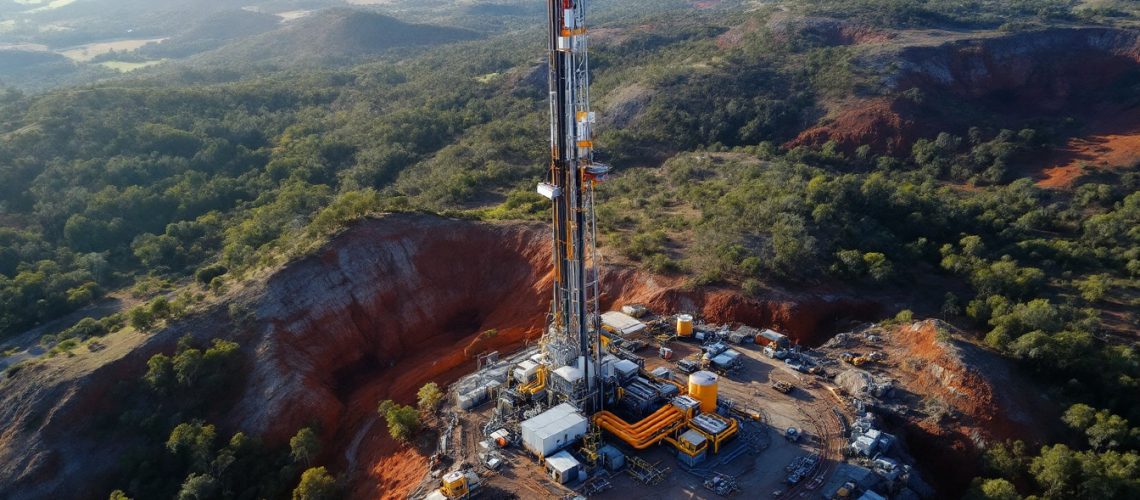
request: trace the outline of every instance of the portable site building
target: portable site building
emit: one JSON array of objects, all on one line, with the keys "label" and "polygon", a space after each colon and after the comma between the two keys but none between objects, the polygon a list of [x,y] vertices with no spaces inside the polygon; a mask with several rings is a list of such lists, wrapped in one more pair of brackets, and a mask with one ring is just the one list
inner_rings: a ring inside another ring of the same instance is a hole
[{"label": "portable site building", "polygon": [[578,478],[581,467],[580,462],[564,450],[546,458],[546,468],[552,479],[560,484],[565,484]]},{"label": "portable site building", "polygon": [[644,323],[629,315],[618,311],[610,311],[602,314],[601,317],[602,324],[621,336],[625,336],[645,331],[647,327]]},{"label": "portable site building", "polygon": [[523,443],[525,448],[540,457],[548,457],[576,441],[587,432],[588,425],[587,420],[575,407],[567,403],[563,403],[522,422],[520,426]]},{"label": "portable site building", "polygon": [[780,333],[770,329],[764,329],[756,337],[756,343],[762,345],[773,345],[778,348],[788,348],[790,345],[790,341],[786,335]]}]

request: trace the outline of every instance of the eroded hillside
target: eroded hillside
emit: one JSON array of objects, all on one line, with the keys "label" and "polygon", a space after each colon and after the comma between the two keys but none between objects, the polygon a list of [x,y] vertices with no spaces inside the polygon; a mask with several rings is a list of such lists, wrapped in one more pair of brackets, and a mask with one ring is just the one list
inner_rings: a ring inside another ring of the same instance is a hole
[{"label": "eroded hillside", "polygon": [[[127,331],[107,336],[104,349],[30,364],[3,381],[3,419],[10,422],[0,440],[0,481],[8,492],[31,498],[56,498],[86,484],[87,498],[100,498],[129,478],[121,477],[114,458],[140,439],[124,429],[108,432],[96,424],[121,412],[115,386],[141,378],[151,355],[171,351],[185,333],[199,339],[225,338],[241,344],[243,383],[232,399],[213,413],[220,428],[262,437],[269,443],[282,443],[304,426],[317,423],[327,447],[321,461],[349,474],[352,491],[359,496],[387,495],[410,490],[426,472],[427,458],[415,448],[397,446],[374,411],[379,400],[413,401],[416,390],[427,381],[450,382],[472,366],[477,355],[490,350],[508,351],[541,334],[549,302],[549,235],[539,224],[488,224],[419,215],[392,215],[356,224],[313,255],[288,265],[227,295],[224,300],[150,335]],[[872,317],[881,307],[873,301],[837,296],[786,295],[758,301],[727,289],[685,287],[681,279],[648,275],[629,268],[606,268],[603,306],[637,301],[658,309],[691,311],[713,320],[777,327],[806,342],[817,342],[836,320]]]}]

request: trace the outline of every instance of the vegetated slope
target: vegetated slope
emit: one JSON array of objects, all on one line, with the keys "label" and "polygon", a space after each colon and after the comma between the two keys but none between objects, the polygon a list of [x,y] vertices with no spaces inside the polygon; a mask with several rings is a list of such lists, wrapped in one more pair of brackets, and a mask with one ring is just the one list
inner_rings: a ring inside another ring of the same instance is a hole
[{"label": "vegetated slope", "polygon": [[195,22],[187,30],[156,44],[143,47],[138,52],[144,56],[158,58],[178,58],[218,48],[230,41],[263,33],[278,28],[281,24],[278,16],[241,9],[235,9],[216,13]]},{"label": "vegetated slope", "polygon": [[252,63],[269,61],[288,64],[325,64],[346,63],[364,56],[373,55],[396,48],[427,46],[477,38],[479,34],[468,30],[423,24],[411,24],[377,13],[348,9],[331,9],[312,14],[273,31],[235,42],[200,56],[193,61],[199,63],[223,63],[229,65],[242,61]]},{"label": "vegetated slope", "polygon": [[[820,145],[833,140],[845,151],[852,152],[860,145],[869,145],[874,152],[906,156],[917,139],[947,132],[963,135],[971,125],[1017,129],[1034,120],[1046,119],[1060,122],[1076,118],[1076,135],[1086,132],[1080,125],[1104,126],[1113,122],[1130,134],[1140,117],[1140,101],[1135,91],[1140,72],[1140,31],[1114,28],[1087,27],[1046,29],[1008,35],[990,35],[930,45],[888,47],[859,57],[859,66],[884,69],[880,82],[883,95],[847,100],[819,125],[804,131],[787,146]],[[1110,122],[1103,119],[1105,115],[1115,117]]]},{"label": "vegetated slope", "polygon": [[20,88],[35,87],[54,84],[64,84],[84,78],[107,73],[103,68],[82,67],[74,63],[65,57],[49,51],[8,49],[0,49],[0,87],[9,86]]},{"label": "vegetated slope", "polygon": [[33,66],[53,64],[66,64],[69,62],[66,57],[47,51],[4,49],[0,51],[0,73],[7,75],[13,72],[26,70]]},{"label": "vegetated slope", "polygon": [[[124,452],[141,439],[132,429],[99,426],[119,419],[122,391],[143,376],[149,356],[171,351],[178,338],[188,333],[201,341],[225,337],[241,344],[244,381],[231,408],[218,408],[210,419],[226,433],[238,430],[280,445],[301,427],[316,423],[327,446],[318,462],[348,473],[353,497],[400,496],[420,481],[428,459],[414,448],[397,447],[376,415],[377,402],[386,398],[407,404],[427,381],[449,382],[471,367],[477,354],[496,349],[508,351],[541,333],[546,318],[551,280],[549,234],[544,225],[476,223],[421,215],[391,215],[358,223],[315,253],[231,293],[226,299],[150,335],[126,331],[105,338],[106,349],[30,364],[0,384],[0,418],[8,423],[0,437],[0,495],[18,492],[24,498],[105,497],[110,489],[128,487],[130,480],[116,465]],[[878,306],[861,299],[784,296],[765,300],[748,299],[720,289],[678,289],[681,280],[644,275],[627,268],[609,268],[603,276],[604,306],[631,301],[643,302],[660,311],[689,310],[718,321],[759,321],[806,337],[836,318],[870,318]]]}]

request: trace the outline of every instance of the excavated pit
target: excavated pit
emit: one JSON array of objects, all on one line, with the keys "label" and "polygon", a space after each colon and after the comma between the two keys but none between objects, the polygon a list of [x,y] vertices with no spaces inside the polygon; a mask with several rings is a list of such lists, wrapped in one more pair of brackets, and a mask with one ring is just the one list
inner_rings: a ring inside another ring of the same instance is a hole
[{"label": "excavated pit", "polygon": [[[376,414],[377,403],[385,398],[411,404],[419,387],[432,380],[445,385],[472,369],[479,354],[491,350],[509,352],[541,334],[548,312],[551,285],[549,228],[542,224],[491,224],[404,213],[361,221],[316,252],[232,293],[224,302],[151,335],[109,342],[123,353],[89,371],[67,372],[47,369],[6,381],[0,400],[0,415],[14,422],[0,442],[0,484],[18,485],[33,498],[68,496],[77,491],[93,491],[91,498],[103,498],[114,474],[114,455],[123,451],[106,443],[110,438],[91,431],[90,416],[118,411],[105,395],[117,381],[141,378],[151,354],[172,351],[178,338],[188,332],[203,341],[219,336],[239,341],[245,358],[244,384],[231,407],[212,419],[223,434],[240,430],[279,446],[302,427],[316,423],[327,446],[319,462],[338,473],[347,472],[353,497],[403,497],[427,471],[427,456],[418,448],[397,446]],[[602,307],[638,301],[661,313],[693,312],[710,321],[774,327],[807,344],[818,343],[836,319],[872,319],[881,308],[869,300],[807,295],[755,300],[730,289],[685,288],[682,279],[643,274],[631,268],[606,267],[602,277]],[[59,417],[47,422],[34,421],[43,413]],[[85,362],[83,354],[68,363]],[[107,450],[99,455],[86,450]]]},{"label": "excavated pit", "polygon": [[[803,132],[786,147],[805,145],[818,146],[832,140],[849,153],[865,143],[879,154],[908,155],[915,140],[945,131],[963,135],[970,126],[1018,129],[1039,120],[1075,119],[1080,129],[1072,132],[1076,137],[1117,132],[1140,133],[1140,99],[1135,91],[1140,81],[1140,31],[1110,28],[1058,28],[1008,35],[951,41],[937,45],[895,47],[863,54],[860,68],[883,68],[882,95],[854,99],[836,107],[830,118]],[[902,95],[913,89],[919,91],[920,97]]]}]

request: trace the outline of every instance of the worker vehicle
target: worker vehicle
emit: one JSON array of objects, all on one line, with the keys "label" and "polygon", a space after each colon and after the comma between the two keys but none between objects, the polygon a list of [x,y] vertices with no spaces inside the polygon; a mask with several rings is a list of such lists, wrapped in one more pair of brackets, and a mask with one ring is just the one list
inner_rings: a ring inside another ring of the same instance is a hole
[{"label": "worker vehicle", "polygon": [[439,489],[433,491],[425,497],[425,500],[464,500],[473,498],[478,494],[481,484],[481,480],[477,474],[471,471],[463,471],[457,470],[444,475]]},{"label": "worker vehicle", "polygon": [[699,361],[688,358],[679,360],[676,364],[678,368],[678,371],[683,373],[688,374],[701,370],[701,365]]},{"label": "worker vehicle", "polygon": [[773,381],[771,385],[773,389],[777,391],[785,394],[789,394],[794,389],[793,385],[785,381]]}]

